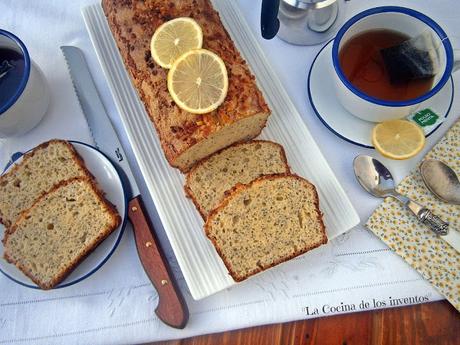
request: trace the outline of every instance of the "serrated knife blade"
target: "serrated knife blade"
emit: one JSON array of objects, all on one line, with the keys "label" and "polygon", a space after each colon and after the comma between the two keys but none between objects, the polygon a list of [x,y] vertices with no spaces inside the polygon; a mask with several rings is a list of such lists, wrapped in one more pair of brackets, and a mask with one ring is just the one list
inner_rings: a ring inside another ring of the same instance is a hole
[{"label": "serrated knife blade", "polygon": [[106,154],[117,167],[119,171],[123,172],[125,180],[129,182],[130,199],[140,194],[138,187],[128,162],[127,162],[125,153],[114,128],[99,95],[85,59],[80,49],[72,46],[62,46],[61,49],[67,62],[74,87],[76,93],[81,107],[89,126],[92,136],[97,148]]},{"label": "serrated knife blade", "polygon": [[68,46],[60,46],[68,66],[75,91],[83,112],[86,118],[94,140],[99,150],[108,156],[119,172],[124,184],[129,188],[128,216],[133,226],[137,250],[142,264],[146,273],[157,290],[159,299],[155,312],[161,321],[175,328],[184,328],[188,320],[189,315],[187,306],[179,288],[172,274],[167,260],[156,237],[154,230],[143,204],[141,195],[121,144],[109,118],[95,85],[82,51],[78,47]]}]

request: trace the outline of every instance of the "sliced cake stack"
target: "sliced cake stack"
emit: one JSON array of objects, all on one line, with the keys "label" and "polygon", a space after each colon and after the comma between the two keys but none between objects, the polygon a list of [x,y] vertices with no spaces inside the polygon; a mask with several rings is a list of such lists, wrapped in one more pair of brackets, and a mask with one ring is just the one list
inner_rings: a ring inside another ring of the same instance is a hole
[{"label": "sliced cake stack", "polygon": [[31,207],[35,201],[37,199],[61,181],[76,177],[90,177],[89,173],[85,167],[83,162],[70,143],[59,140],[53,140],[44,143],[24,155],[21,163],[16,165],[7,173],[0,177],[0,222],[4,224],[7,228],[11,226],[18,217],[21,212]]},{"label": "sliced cake stack", "polygon": [[233,145],[201,161],[187,174],[185,189],[187,194],[193,201],[205,221],[205,233],[212,242],[234,280],[241,281],[256,273],[285,261],[327,242],[327,238],[319,205],[319,199],[314,185],[299,176],[292,175],[282,146],[269,141],[256,140]]},{"label": "sliced cake stack", "polygon": [[84,165],[83,161],[70,143],[60,140],[52,140],[41,145],[24,155],[23,160],[0,178],[0,220],[6,228],[3,240],[5,259],[14,264],[38,285],[44,289],[50,289],[58,284],[104,239],[120,224],[121,219],[113,205],[108,202],[97,187],[94,179]]}]

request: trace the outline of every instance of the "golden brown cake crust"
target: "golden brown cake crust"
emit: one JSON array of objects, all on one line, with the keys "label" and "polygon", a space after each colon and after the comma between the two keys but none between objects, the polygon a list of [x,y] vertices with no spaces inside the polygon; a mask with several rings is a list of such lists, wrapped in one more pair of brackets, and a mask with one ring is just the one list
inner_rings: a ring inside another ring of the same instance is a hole
[{"label": "golden brown cake crust", "polygon": [[[254,115],[262,113],[268,114],[269,110],[261,92],[256,85],[255,80],[222,24],[218,14],[213,8],[209,0],[148,0],[144,1],[134,0],[102,0],[102,5],[120,52],[134,84],[157,131],[166,157],[171,165],[177,167],[176,158],[193,146],[225,126]],[[223,104],[215,111],[202,115],[189,113],[182,110],[174,103],[168,92],[167,85],[167,71],[152,61],[150,50],[150,40],[156,28],[163,23],[177,17],[190,17],[196,20],[202,28],[204,37],[203,47],[217,53],[224,61],[228,71],[229,87],[227,96]],[[185,171],[184,167],[178,167]]]},{"label": "golden brown cake crust", "polygon": [[[320,245],[328,243],[328,239],[326,234],[326,230],[323,219],[323,215],[319,207],[319,199],[316,188],[315,186],[300,176],[293,174],[274,174],[270,175],[266,175],[254,180],[248,184],[239,184],[229,191],[227,196],[216,209],[210,212],[204,226],[205,232],[208,238],[212,243],[230,274],[235,282],[240,282],[248,278],[253,275],[296,257],[320,246]],[[313,189],[315,194],[315,204],[316,208],[319,212],[318,220],[321,225],[322,233],[322,240],[314,245],[307,246],[295,252],[291,255],[275,261],[271,263],[271,265],[265,268],[260,267],[249,274],[241,276],[235,272],[214,238],[212,238],[210,228],[212,221],[216,214],[228,204],[232,198],[234,198],[239,192],[241,190],[248,188],[253,185],[265,180],[274,180],[288,176],[295,178],[303,183],[307,184],[314,187]]]}]

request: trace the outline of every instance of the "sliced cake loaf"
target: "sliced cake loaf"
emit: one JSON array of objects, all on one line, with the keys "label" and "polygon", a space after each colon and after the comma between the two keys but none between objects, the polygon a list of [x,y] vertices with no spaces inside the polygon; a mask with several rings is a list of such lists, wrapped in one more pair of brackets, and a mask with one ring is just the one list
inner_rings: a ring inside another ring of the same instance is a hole
[{"label": "sliced cake loaf", "polygon": [[21,162],[13,167],[9,172],[0,177],[0,222],[9,227],[14,223],[20,213],[30,207],[41,195],[50,190],[53,186],[61,181],[76,177],[88,177],[91,175],[84,166],[83,162],[71,144],[62,140],[51,140],[40,145],[28,153],[25,154]]},{"label": "sliced cake loaf", "polygon": [[185,190],[188,195],[193,201],[204,219],[220,202],[223,198],[226,192],[239,183],[246,184],[263,175],[282,173],[289,173],[289,167],[287,163],[283,147],[276,143],[268,141],[257,140],[248,142],[236,144],[213,155],[203,160],[199,163],[187,174],[186,179]]},{"label": "sliced cake loaf", "polygon": [[247,185],[237,185],[220,205],[210,213],[205,225],[206,234],[214,245],[234,280],[241,281],[258,272],[266,269],[306,252],[327,242],[325,230],[319,205],[318,195],[314,186],[303,178],[293,175],[278,174],[261,177]]},{"label": "sliced cake loaf", "polygon": [[96,188],[92,180],[85,178],[74,178],[60,183],[47,193],[41,196],[30,209],[24,211],[3,239],[4,247],[4,256],[7,261],[14,264],[38,285],[43,289],[51,289],[62,281],[77,265],[87,255],[120,224],[121,220],[115,209],[102,195]]},{"label": "sliced cake loaf", "polygon": [[[165,156],[171,165],[185,172],[199,161],[215,152],[236,142],[251,139],[259,135],[266,123],[270,112],[263,95],[257,86],[255,78],[225,28],[218,14],[214,9],[211,0],[102,0],[102,6],[122,58],[133,83],[158,134]],[[225,64],[228,72],[228,92],[224,103],[211,113],[203,114],[193,114],[180,109],[175,103],[168,92],[166,80],[168,71],[155,63],[151,57],[150,46],[152,35],[158,27],[167,21],[179,17],[190,17],[197,21],[203,32],[204,44],[203,48],[209,49],[221,57]]]}]

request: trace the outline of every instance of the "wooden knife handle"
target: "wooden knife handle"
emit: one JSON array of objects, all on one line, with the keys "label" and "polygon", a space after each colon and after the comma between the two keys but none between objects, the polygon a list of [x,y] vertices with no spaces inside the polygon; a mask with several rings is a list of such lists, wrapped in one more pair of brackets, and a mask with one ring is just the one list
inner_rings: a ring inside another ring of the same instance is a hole
[{"label": "wooden knife handle", "polygon": [[140,195],[129,201],[128,216],[133,226],[137,250],[142,264],[146,273],[156,289],[159,296],[159,301],[155,312],[160,319],[169,326],[180,329],[184,328],[188,320],[189,314],[187,306],[183,297],[171,272],[166,258],[155,235],[149,218],[146,212]]}]

